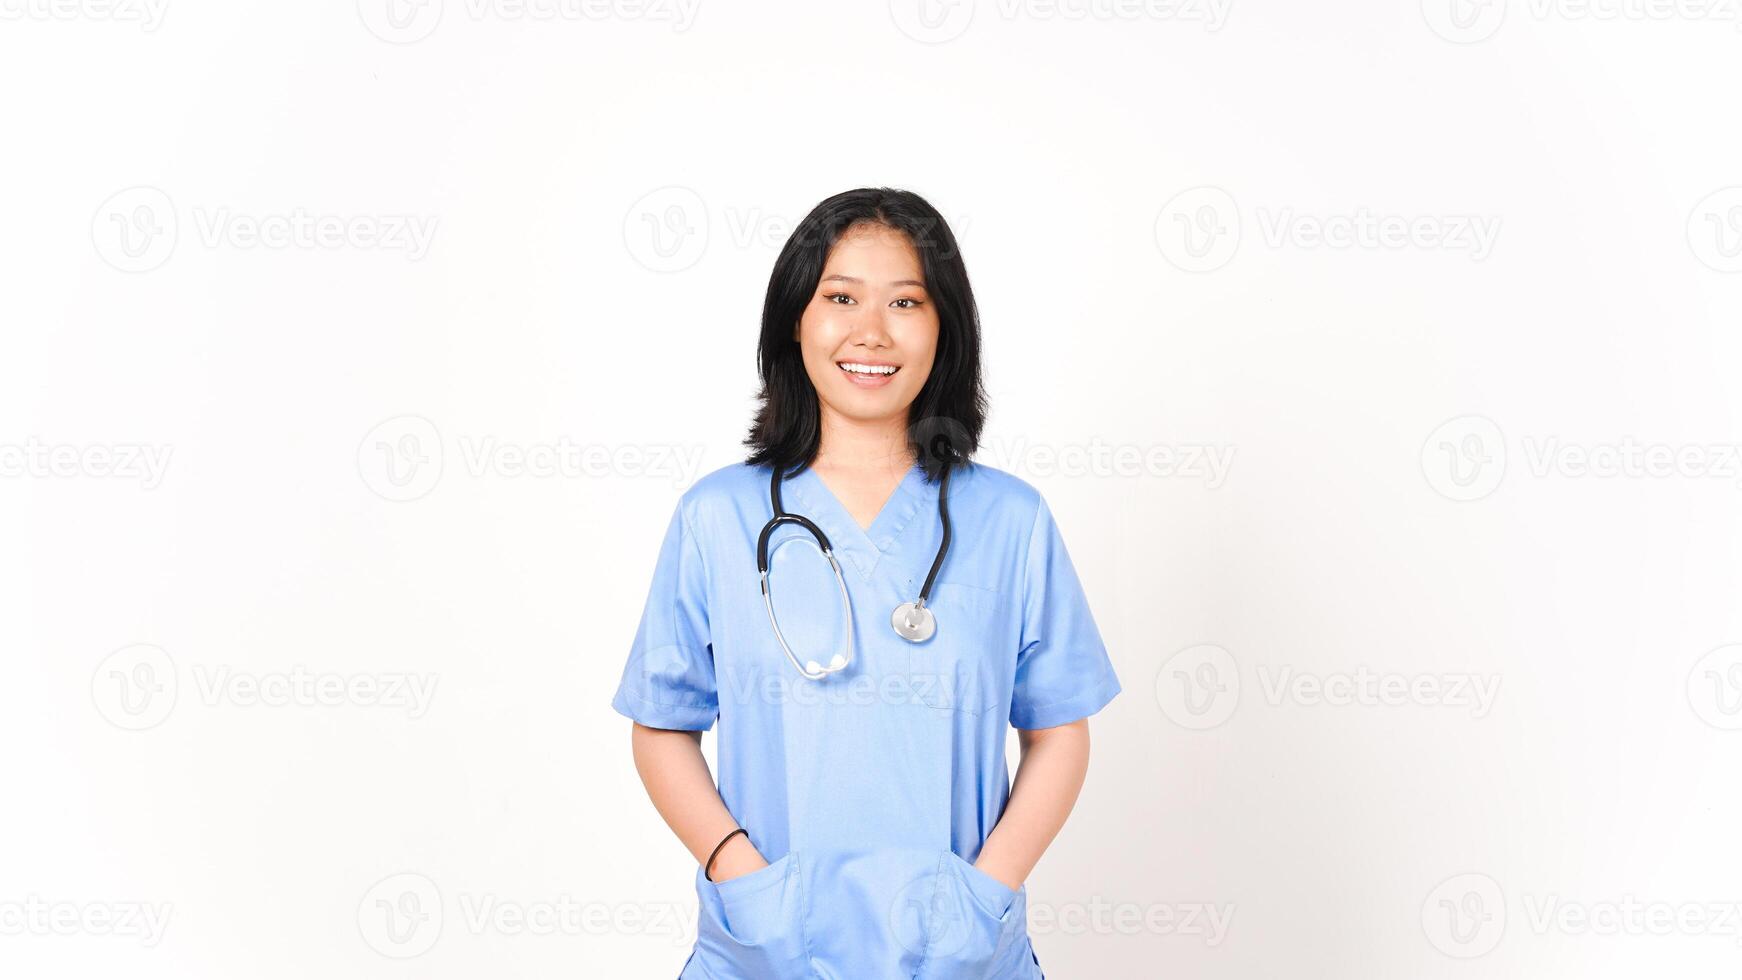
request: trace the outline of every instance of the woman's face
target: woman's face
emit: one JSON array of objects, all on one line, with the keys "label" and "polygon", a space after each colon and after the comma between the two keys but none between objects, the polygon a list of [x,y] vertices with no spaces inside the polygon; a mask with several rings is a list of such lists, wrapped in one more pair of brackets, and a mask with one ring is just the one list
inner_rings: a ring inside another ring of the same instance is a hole
[{"label": "woman's face", "polygon": [[903,233],[882,225],[861,222],[847,229],[832,248],[813,297],[800,316],[797,334],[807,372],[825,408],[856,421],[906,420],[907,409],[922,388],[934,363],[939,331],[938,315],[924,284],[919,255]]}]

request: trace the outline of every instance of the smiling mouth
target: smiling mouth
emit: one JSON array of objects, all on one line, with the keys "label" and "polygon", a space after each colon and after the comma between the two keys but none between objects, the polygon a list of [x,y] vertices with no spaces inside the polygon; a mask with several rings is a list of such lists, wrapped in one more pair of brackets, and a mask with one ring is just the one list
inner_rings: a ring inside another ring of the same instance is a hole
[{"label": "smiling mouth", "polygon": [[889,385],[893,377],[900,369],[899,365],[878,364],[850,361],[837,362],[838,368],[843,371],[850,383],[860,388],[880,388]]},{"label": "smiling mouth", "polygon": [[893,377],[900,369],[900,365],[878,364],[850,361],[841,361],[836,364],[854,386],[865,388],[879,388],[889,385]]},{"label": "smiling mouth", "polygon": [[890,377],[900,369],[898,365],[881,365],[847,361],[836,362],[840,369],[852,375],[872,377]]}]

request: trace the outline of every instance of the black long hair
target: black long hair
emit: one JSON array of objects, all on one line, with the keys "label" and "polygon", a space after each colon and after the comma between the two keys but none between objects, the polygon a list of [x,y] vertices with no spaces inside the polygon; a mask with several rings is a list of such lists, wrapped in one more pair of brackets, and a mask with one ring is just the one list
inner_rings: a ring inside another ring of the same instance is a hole
[{"label": "black long hair", "polygon": [[965,265],[950,227],[935,208],[916,193],[892,188],[861,188],[837,194],[818,204],[790,234],[775,262],[765,298],[759,344],[760,405],[744,444],[752,449],[746,461],[753,466],[771,462],[788,471],[802,470],[814,461],[820,442],[820,403],[806,371],[794,333],[804,308],[812,300],[830,251],[846,229],[859,222],[870,222],[902,232],[919,255],[926,290],[939,315],[939,336],[935,360],[927,380],[908,410],[908,442],[931,482],[938,480],[946,469],[966,461],[978,447],[988,405],[981,379],[979,319]]}]

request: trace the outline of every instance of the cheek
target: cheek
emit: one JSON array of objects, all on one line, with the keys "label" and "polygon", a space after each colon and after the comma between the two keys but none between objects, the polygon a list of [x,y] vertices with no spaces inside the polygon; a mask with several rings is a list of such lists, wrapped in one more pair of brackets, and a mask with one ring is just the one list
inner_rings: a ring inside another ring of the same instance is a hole
[{"label": "cheek", "polygon": [[839,313],[831,308],[834,304],[821,304],[814,302],[801,313],[799,332],[800,339],[808,348],[826,352],[838,344],[840,335],[845,329]]},{"label": "cheek", "polygon": [[930,373],[931,368],[935,365],[937,353],[937,333],[934,327],[921,343],[924,347],[924,352],[917,360],[922,363],[917,364],[923,369],[918,373],[923,376]]},{"label": "cheek", "polygon": [[811,375],[813,384],[821,384],[838,372],[833,361],[834,352],[840,343],[833,319],[826,311],[807,310],[801,322],[800,335],[801,356],[807,371]]}]

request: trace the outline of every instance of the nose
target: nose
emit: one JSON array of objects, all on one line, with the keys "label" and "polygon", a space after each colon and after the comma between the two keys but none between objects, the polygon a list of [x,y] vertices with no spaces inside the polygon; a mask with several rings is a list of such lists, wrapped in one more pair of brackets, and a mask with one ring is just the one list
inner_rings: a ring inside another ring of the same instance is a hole
[{"label": "nose", "polygon": [[881,348],[890,346],[890,337],[885,320],[886,312],[882,306],[867,306],[858,310],[852,318],[848,339],[851,344],[869,347]]}]

